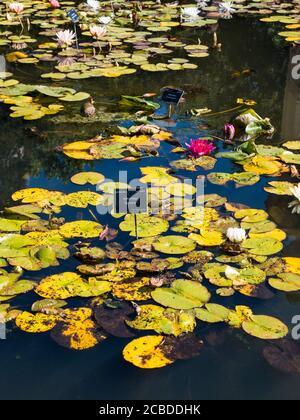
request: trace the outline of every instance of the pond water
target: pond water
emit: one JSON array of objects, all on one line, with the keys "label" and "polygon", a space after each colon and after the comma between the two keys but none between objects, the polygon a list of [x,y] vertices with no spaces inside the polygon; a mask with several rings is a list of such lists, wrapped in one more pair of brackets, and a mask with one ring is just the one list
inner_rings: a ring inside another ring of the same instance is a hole
[{"label": "pond water", "polygon": [[[276,129],[276,133],[271,140],[262,140],[276,145],[285,140],[296,140],[300,138],[300,120],[297,110],[299,88],[290,77],[290,59],[293,51],[277,35],[276,27],[267,25],[254,18],[237,18],[219,21],[218,33],[221,50],[211,50],[209,57],[198,59],[199,69],[179,72],[147,73],[139,71],[135,74],[114,79],[104,78],[64,82],[64,86],[72,86],[78,91],[93,92],[98,119],[87,120],[80,116],[78,103],[68,106],[63,113],[34,122],[22,122],[6,117],[2,117],[0,134],[1,152],[0,159],[1,207],[12,205],[11,195],[14,191],[27,187],[41,187],[67,193],[82,189],[69,182],[71,176],[82,170],[99,171],[107,177],[117,181],[119,170],[127,170],[130,178],[140,178],[140,166],[167,166],[174,157],[170,143],[161,146],[159,158],[146,157],[135,163],[110,159],[88,162],[72,159],[54,150],[61,144],[77,140],[84,140],[113,129],[119,95],[141,95],[147,92],[158,92],[163,86],[172,85],[186,90],[186,102],[180,105],[173,120],[157,120],[153,122],[174,134],[183,146],[187,139],[210,135],[222,135],[221,129],[231,114],[220,114],[215,117],[189,117],[186,111],[192,108],[210,108],[215,112],[234,107],[238,97],[257,101],[256,111],[264,117],[269,117]],[[27,334],[11,326],[6,339],[0,342],[2,365],[0,380],[0,399],[238,399],[299,399],[300,376],[277,371],[265,361],[262,352],[266,342],[244,334],[242,330],[201,323],[196,331],[206,342],[200,356],[190,360],[179,361],[162,369],[141,370],[122,360],[122,350],[129,340],[111,337],[90,350],[76,352],[59,346],[45,334]],[[270,179],[261,176],[261,181],[249,187],[219,186],[206,182],[205,194],[216,193],[254,208],[266,209],[275,223],[289,234],[282,255],[300,257],[299,248],[300,239],[299,216],[292,215],[287,207],[291,197],[268,194],[263,188]],[[300,293],[275,292],[273,300],[259,300],[238,294],[225,298],[214,296],[214,301],[230,307],[237,305],[249,305],[255,313],[272,315],[279,318],[291,329],[291,318],[300,311]],[[33,71],[30,67],[7,64],[7,71],[13,68],[14,77],[25,83],[35,83],[40,72],[50,71],[51,64],[41,64]],[[65,206],[61,214],[67,221],[91,217],[86,209],[76,209]],[[60,272],[75,270],[78,261],[71,257],[59,266],[42,271],[44,276]],[[36,298],[32,292],[14,299],[14,305],[28,309]],[[213,171],[234,172],[237,166],[228,159],[219,159]],[[101,223],[117,228],[119,222],[108,215],[101,217]],[[232,78],[232,72],[253,69],[249,77]],[[194,178],[205,171],[191,172],[179,170],[175,174]],[[212,46],[212,33],[203,32],[202,42]],[[116,240],[121,243],[128,243],[128,235],[122,231]],[[187,40],[195,38],[195,29],[188,29],[185,35]],[[41,279],[39,272],[26,273],[26,278]],[[117,123],[129,127],[131,123],[129,116]],[[44,137],[35,136],[30,128],[35,127]],[[288,175],[277,179],[290,180]],[[225,151],[232,146],[223,145]],[[74,305],[83,303],[78,299]]]}]

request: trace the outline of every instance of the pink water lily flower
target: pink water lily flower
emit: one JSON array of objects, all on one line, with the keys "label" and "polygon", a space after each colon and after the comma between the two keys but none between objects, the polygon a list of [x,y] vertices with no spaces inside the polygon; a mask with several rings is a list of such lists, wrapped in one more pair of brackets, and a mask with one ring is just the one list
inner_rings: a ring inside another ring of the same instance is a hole
[{"label": "pink water lily flower", "polygon": [[192,139],[191,138],[190,143],[186,143],[186,145],[188,149],[192,156],[196,158],[202,156],[208,155],[213,152],[216,148],[213,144],[213,143],[206,139],[202,139],[198,138],[200,139]]},{"label": "pink water lily flower", "polygon": [[14,2],[9,4],[9,9],[12,13],[21,14],[24,10],[24,5],[22,3],[16,2]]},{"label": "pink water lily flower", "polygon": [[57,9],[55,8],[60,8],[60,4],[58,0],[49,0],[49,2],[52,8]]}]

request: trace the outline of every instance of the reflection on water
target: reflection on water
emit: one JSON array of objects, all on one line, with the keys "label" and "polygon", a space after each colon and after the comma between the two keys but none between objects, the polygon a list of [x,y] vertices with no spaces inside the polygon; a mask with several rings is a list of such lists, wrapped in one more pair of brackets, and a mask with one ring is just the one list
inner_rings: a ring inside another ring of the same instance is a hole
[{"label": "reflection on water", "polygon": [[[85,163],[70,159],[55,151],[56,146],[77,139],[88,139],[101,132],[109,132],[112,127],[112,120],[118,112],[116,101],[121,94],[136,95],[151,91],[158,92],[163,86],[172,85],[184,88],[187,92],[187,102],[181,105],[176,120],[167,127],[179,138],[184,139],[201,134],[201,124],[208,125],[211,130],[219,130],[229,115],[225,114],[213,119],[190,119],[184,115],[188,109],[207,107],[217,111],[233,107],[238,96],[257,100],[257,111],[263,116],[269,116],[277,131],[274,141],[300,138],[297,116],[298,96],[289,75],[289,50],[274,42],[271,28],[255,20],[236,19],[232,21],[222,21],[217,29],[218,42],[222,44],[221,50],[214,49],[208,58],[198,60],[199,68],[194,71],[155,73],[139,72],[133,76],[116,79],[98,79],[76,82],[75,89],[93,91],[99,117],[94,121],[80,119],[78,104],[68,106],[67,113],[33,123],[15,122],[2,115],[0,136],[1,150],[0,160],[1,206],[9,204],[11,193],[25,185],[70,191],[75,187],[67,182],[72,175],[85,167],[95,169],[114,179],[119,168],[109,161]],[[128,365],[122,360],[121,351],[127,341],[111,338],[87,352],[73,352],[59,347],[45,335],[37,336],[15,331],[1,345],[1,357],[5,361],[0,378],[1,398],[127,399],[257,398],[299,398],[300,378],[286,375],[276,371],[266,364],[262,356],[263,343],[236,330],[200,325],[199,333],[207,340],[202,355],[196,359],[177,363],[163,369],[145,372]],[[263,189],[267,179],[254,186],[240,189],[208,185],[206,192],[227,195],[231,201],[237,201],[260,208],[266,206],[275,222],[292,232],[287,253],[299,256],[297,233],[299,218],[283,211],[287,204],[281,197],[268,195]],[[279,292],[272,301],[251,301],[250,305],[255,307],[255,312],[271,314],[279,317],[289,326],[299,300],[288,298]],[[16,78],[24,82],[37,82],[39,73],[27,74],[18,67],[14,69]],[[139,166],[123,162],[118,165],[134,178],[140,174]],[[226,304],[231,307],[237,304],[249,304],[249,298],[241,295],[227,298]],[[232,171],[233,164],[227,160],[219,160],[215,170]],[[232,78],[232,72],[252,68],[250,77]],[[210,32],[201,38],[203,43],[213,44],[213,37]],[[196,33],[190,29],[185,32],[186,39],[194,39]],[[19,304],[30,304],[27,297],[20,296]],[[168,156],[162,156],[155,163],[163,165]],[[76,263],[71,260],[67,269],[73,269]],[[154,163],[146,159],[143,165]],[[170,147],[163,151],[168,154]],[[216,301],[224,299],[217,296]]]}]

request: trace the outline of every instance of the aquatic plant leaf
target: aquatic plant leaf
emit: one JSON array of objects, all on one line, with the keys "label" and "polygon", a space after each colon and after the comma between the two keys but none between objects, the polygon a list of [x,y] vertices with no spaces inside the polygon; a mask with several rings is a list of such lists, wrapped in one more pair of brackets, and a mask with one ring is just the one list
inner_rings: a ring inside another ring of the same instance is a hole
[{"label": "aquatic plant leaf", "polygon": [[170,195],[182,197],[186,196],[193,195],[196,193],[196,188],[192,185],[185,183],[179,183],[175,182],[177,183],[173,183],[166,186],[165,189]]},{"label": "aquatic plant leaf", "polygon": [[294,273],[300,275],[300,258],[294,257],[284,257],[283,260],[286,266],[285,267],[285,271],[288,272]]},{"label": "aquatic plant leaf", "polygon": [[159,108],[160,106],[159,104],[145,99],[146,98],[130,96],[126,95],[122,95],[119,104],[122,108],[134,110],[134,109],[141,110],[153,111]]},{"label": "aquatic plant leaf", "polygon": [[51,315],[51,312],[61,308],[67,305],[67,302],[63,300],[57,299],[43,299],[34,302],[31,307],[31,311],[34,312],[41,312],[48,313],[48,311]]},{"label": "aquatic plant leaf", "polygon": [[29,292],[35,288],[36,284],[35,282],[27,280],[20,280],[12,284],[6,285],[8,286],[2,287],[0,285],[0,294],[3,296],[13,296]]},{"label": "aquatic plant leaf", "polygon": [[247,333],[257,338],[270,340],[273,339],[279,339],[285,337],[288,333],[288,327],[281,321],[276,318],[270,316],[260,315],[252,315],[249,320],[242,322],[242,329]]},{"label": "aquatic plant leaf", "polygon": [[142,330],[154,330],[159,333],[160,324],[160,320],[163,315],[165,309],[163,307],[151,304],[139,306],[137,317],[133,320],[127,320],[126,323],[132,328]]},{"label": "aquatic plant leaf", "polygon": [[113,283],[112,292],[115,297],[122,300],[139,301],[148,300],[151,296],[150,279],[146,277],[140,278],[134,278],[121,281],[122,282]]},{"label": "aquatic plant leaf", "polygon": [[207,175],[207,179],[212,183],[218,185],[224,185],[229,181],[231,180],[231,174],[227,173],[220,173],[214,172],[216,173],[210,173]]},{"label": "aquatic plant leaf", "polygon": [[101,305],[97,306],[94,311],[94,315],[98,325],[105,331],[110,334],[117,337],[121,337],[125,338],[134,336],[133,332],[128,328],[126,324],[129,320],[129,316],[135,312],[133,306],[126,302],[117,302],[117,307],[112,309]]},{"label": "aquatic plant leaf", "polygon": [[195,308],[195,313],[197,318],[202,321],[205,322],[212,323],[216,323],[225,321],[228,317],[229,313],[229,310],[225,307],[221,305],[217,304],[211,304],[209,303],[205,305],[205,309],[203,308]]},{"label": "aquatic plant leaf", "polygon": [[283,246],[281,242],[276,239],[264,237],[258,239],[254,238],[246,239],[246,240],[242,242],[241,246],[249,250],[249,252],[258,255],[270,255],[275,254],[279,252],[283,249]]},{"label": "aquatic plant leaf", "polygon": [[225,240],[224,236],[221,232],[208,229],[209,228],[201,228],[200,230],[200,234],[192,233],[189,236],[189,238],[196,242],[198,245],[205,246],[217,246],[222,244]]},{"label": "aquatic plant leaf", "polygon": [[167,231],[169,227],[169,225],[167,221],[159,217],[153,216],[149,216],[145,214],[137,214],[136,217],[137,223],[135,226],[135,216],[131,214],[127,214],[123,222],[119,226],[120,230],[124,231],[128,231],[131,236],[137,236],[142,238],[144,237],[155,236]]},{"label": "aquatic plant leaf", "polygon": [[104,250],[100,248],[96,247],[81,247],[79,251],[74,254],[75,257],[86,263],[96,263],[104,259],[106,254]]},{"label": "aquatic plant leaf", "polygon": [[253,233],[255,232],[255,229],[251,229],[249,233],[249,237],[251,238],[258,239],[266,237],[275,239],[279,241],[282,241],[286,239],[286,234],[283,230],[279,229],[274,229],[270,231],[266,232]]},{"label": "aquatic plant leaf", "polygon": [[51,332],[51,338],[57,343],[62,346],[70,349],[79,350],[83,350],[91,348],[98,344],[101,340],[102,342],[106,337],[93,320],[89,319],[84,320],[63,322],[62,321],[58,322]]},{"label": "aquatic plant leaf", "polygon": [[160,368],[173,363],[173,360],[167,358],[160,349],[160,345],[164,342],[164,336],[145,336],[134,340],[127,344],[123,350],[123,356],[126,361],[133,364],[135,366],[140,368],[147,369]]},{"label": "aquatic plant leaf", "polygon": [[12,194],[12,199],[15,201],[22,200],[23,203],[35,203],[40,202],[44,200],[61,199],[63,199],[62,198],[64,194],[60,192],[56,191],[50,191],[46,189],[42,188],[27,188],[25,189],[19,190]]},{"label": "aquatic plant leaf", "polygon": [[26,222],[26,218],[25,220],[20,218],[18,219],[16,215],[15,219],[13,218],[0,218],[0,231],[7,232],[17,232],[21,230],[22,224],[23,226]]},{"label": "aquatic plant leaf", "polygon": [[233,181],[240,185],[253,185],[260,181],[260,176],[256,174],[249,172],[243,172],[239,173],[236,173],[232,174],[231,178],[232,180]]},{"label": "aquatic plant leaf", "polygon": [[59,318],[55,315],[49,315],[41,313],[33,314],[29,312],[25,311],[18,315],[15,321],[18,328],[25,332],[32,333],[40,333],[48,331],[54,328]]},{"label": "aquatic plant leaf", "polygon": [[215,165],[217,160],[214,157],[210,156],[202,156],[196,159],[182,159],[170,162],[170,165],[176,168],[186,170],[192,171],[196,171],[198,166],[205,170],[209,170],[213,169]]},{"label": "aquatic plant leaf", "polygon": [[295,164],[299,165],[300,163],[300,154],[296,154],[289,151],[286,151],[282,153],[280,157],[283,162],[291,164]]},{"label": "aquatic plant leaf", "polygon": [[102,196],[99,194],[95,192],[89,191],[79,191],[77,192],[71,193],[66,195],[65,198],[65,204],[70,206],[72,207],[81,208],[85,208],[89,206],[87,205],[91,205],[95,206],[101,203],[102,201]]},{"label": "aquatic plant leaf", "polygon": [[139,307],[138,316],[132,321],[129,320],[125,322],[132,328],[140,330],[153,330],[158,333],[171,334],[175,336],[178,336],[184,333],[191,332],[193,331],[196,325],[193,314],[188,312],[175,310],[170,308],[166,309],[159,306],[149,304],[151,305],[143,305]]},{"label": "aquatic plant leaf", "polygon": [[268,300],[273,298],[274,297],[274,293],[272,293],[266,285],[262,283],[258,284],[249,284],[242,286],[234,287],[234,289],[243,295],[259,299]]},{"label": "aquatic plant leaf", "polygon": [[[86,297],[93,296],[93,292],[92,294],[88,283],[84,281],[82,277],[76,273],[70,272],[64,272],[64,273],[52,275],[44,278],[39,284],[35,290],[37,294],[45,298],[52,299],[64,299],[75,296],[81,296]],[[101,287],[101,288],[102,294],[110,290],[109,284],[104,284],[105,288]],[[103,286],[101,283],[100,286]]]},{"label": "aquatic plant leaf", "polygon": [[251,309],[247,306],[241,305],[237,305],[234,310],[229,310],[228,318],[226,322],[232,327],[235,328],[241,328],[244,321],[245,321],[249,320],[252,315],[253,317],[253,313]]},{"label": "aquatic plant leaf", "polygon": [[300,141],[296,140],[297,141],[288,141],[283,144],[284,147],[290,150],[300,150]]},{"label": "aquatic plant leaf", "polygon": [[299,274],[291,273],[280,273],[282,274],[278,274],[278,278],[270,278],[268,281],[270,285],[271,286],[276,289],[279,290],[286,292],[294,292],[300,290],[300,276]]},{"label": "aquatic plant leaf", "polygon": [[274,175],[282,172],[286,172],[286,168],[279,162],[274,157],[270,157],[257,155],[250,159],[249,162],[244,164],[243,167],[245,171],[254,173],[260,175]]},{"label": "aquatic plant leaf", "polygon": [[203,341],[198,337],[192,333],[188,333],[178,337],[166,336],[160,347],[164,355],[172,360],[185,360],[193,358],[199,356],[203,346]]},{"label": "aquatic plant leaf", "polygon": [[157,302],[167,307],[175,309],[191,309],[203,306],[210,298],[210,294],[206,288],[199,283],[189,280],[176,280],[172,283],[170,288],[156,288],[151,294],[153,299]]},{"label": "aquatic plant leaf", "polygon": [[77,141],[75,142],[68,143],[64,145],[63,146],[63,153],[67,156],[74,159],[93,160],[95,159],[95,157],[89,153],[92,146],[94,146],[98,145],[99,141]]},{"label": "aquatic plant leaf", "polygon": [[168,236],[163,236],[158,238],[153,242],[153,246],[155,250],[163,253],[170,254],[184,254],[188,252],[193,251],[196,247],[195,242],[191,239],[181,236],[170,235]]},{"label": "aquatic plant leaf", "polygon": [[60,101],[69,102],[75,102],[80,101],[78,102],[88,99],[90,96],[90,94],[85,92],[78,92],[74,94],[72,94],[70,93],[64,96],[60,97],[59,98]]},{"label": "aquatic plant leaf", "polygon": [[146,183],[151,183],[152,185],[159,186],[166,186],[171,183],[177,182],[177,178],[174,177],[168,174],[168,170],[167,168],[157,167],[144,167],[140,169],[143,175],[146,175],[140,179],[141,182]]},{"label": "aquatic plant leaf", "polygon": [[268,187],[264,187],[264,190],[267,192],[278,195],[287,195],[292,196],[291,187],[295,186],[293,185],[295,184],[285,181],[272,181],[267,184],[269,185]]},{"label": "aquatic plant leaf", "polygon": [[79,238],[77,237],[86,238],[91,238],[98,237],[103,229],[102,225],[96,222],[85,220],[81,220],[77,221],[71,222],[66,223],[60,227],[59,231],[61,235],[67,238]]},{"label": "aquatic plant leaf", "polygon": [[71,182],[72,182],[78,185],[83,185],[88,184],[95,185],[103,181],[104,181],[105,177],[101,173],[95,172],[79,172],[71,177]]}]

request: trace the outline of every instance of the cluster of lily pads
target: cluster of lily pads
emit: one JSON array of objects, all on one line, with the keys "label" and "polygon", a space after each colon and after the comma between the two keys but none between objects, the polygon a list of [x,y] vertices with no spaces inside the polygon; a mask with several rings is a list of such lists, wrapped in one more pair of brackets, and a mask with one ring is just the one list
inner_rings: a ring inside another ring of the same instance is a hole
[{"label": "cluster of lily pads", "polygon": [[[110,335],[133,339],[123,350],[124,359],[141,368],[156,368],[198,355],[204,343],[194,332],[206,323],[223,323],[259,339],[278,340],[288,335],[288,327],[277,318],[253,313],[250,307],[238,305],[232,308],[214,302],[214,296],[221,298],[239,294],[256,299],[271,299],[276,291],[292,292],[300,290],[300,258],[280,256],[286,235],[269,217],[266,211],[231,202],[224,196],[213,194],[196,197],[196,188],[185,183],[168,169],[160,166],[141,167],[141,182],[150,187],[147,192],[154,198],[156,213],[152,213],[153,198],[149,202],[149,210],[144,214],[112,214],[116,228],[103,226],[95,207],[101,204],[110,202],[115,190],[129,188],[129,184],[107,181],[102,173],[94,172],[82,172],[72,175],[71,182],[81,189],[67,194],[42,188],[26,188],[15,192],[11,197],[16,204],[3,210],[0,220],[0,243],[1,273],[0,278],[1,322],[14,321],[17,328],[29,333],[44,333],[49,331],[52,338],[60,345],[77,350],[92,348]],[[277,176],[290,170],[289,164],[297,165],[299,141],[288,141],[281,147],[257,145],[252,141],[225,155],[242,165],[245,171],[228,174],[208,173],[207,178],[212,182],[222,184],[231,180],[241,185],[250,185],[258,181],[259,176]],[[139,153],[157,150],[161,141],[169,141],[173,136],[153,124],[122,129],[123,133],[108,139],[95,139],[67,144],[61,148],[69,158],[84,159],[126,158],[124,151],[131,147]],[[70,257],[79,261],[75,272],[64,271],[34,280],[30,279],[30,273],[57,266]],[[270,193],[297,196],[299,187],[293,182],[271,180],[265,190]],[[65,206],[89,210],[90,219],[67,221],[59,216]],[[23,310],[13,305],[13,299],[26,292],[34,293],[37,297],[30,309]],[[194,171],[200,158],[192,155],[191,150],[201,152],[201,147],[195,148],[195,142],[185,152],[184,161],[190,161]],[[120,231],[128,234],[130,239],[126,246],[116,241]],[[159,335],[139,335],[145,331],[155,332]],[[97,185],[97,192],[90,191],[88,185]],[[216,147],[208,147],[204,149],[207,153],[215,151]],[[179,215],[174,210],[179,206],[185,206]],[[75,299],[77,306],[65,307]],[[178,153],[183,153],[183,147],[176,147]],[[283,156],[290,156],[289,161],[283,161]],[[217,156],[201,156],[216,160]],[[201,144],[214,141],[206,139]]]},{"label": "cluster of lily pads", "polygon": [[[0,47],[6,55],[7,62],[26,66],[49,65],[51,69],[40,75],[42,79],[61,84],[65,80],[77,80],[102,77],[118,77],[135,73],[139,69],[150,72],[190,70],[198,68],[198,59],[209,56],[209,46],[201,43],[200,29],[208,29],[217,24],[219,19],[228,18],[231,14],[265,16],[261,20],[265,22],[280,22],[285,25],[286,30],[279,33],[289,42],[298,42],[300,36],[297,30],[300,24],[300,9],[297,1],[277,4],[270,1],[254,2],[243,0],[210,5],[205,0],[196,4],[165,3],[150,1],[129,4],[121,0],[102,2],[89,0],[78,5],[71,1],[52,1],[29,0],[22,2],[0,2],[0,9]],[[12,78],[12,74],[4,73],[0,76],[0,101],[12,105],[11,117],[22,117],[26,120],[37,119],[60,112],[63,108],[61,104],[45,104],[40,100],[27,94],[35,90],[34,86],[26,86]],[[88,94],[69,90],[65,95],[51,95],[67,102],[85,100]],[[74,7],[78,15],[76,34],[67,12]],[[189,28],[195,28],[197,41],[190,42],[184,31]],[[173,34],[173,30],[178,28],[183,30]],[[219,46],[215,39],[213,47]]]},{"label": "cluster of lily pads", "polygon": [[[196,197],[196,188],[183,182],[171,169],[196,172],[201,168],[201,176],[211,183],[223,186],[230,182],[246,187],[259,182],[262,177],[270,177],[265,189],[267,193],[294,197],[290,204],[293,213],[300,213],[300,188],[295,182],[276,179],[282,175],[298,176],[300,141],[288,141],[279,146],[256,144],[255,140],[260,134],[271,135],[274,130],[269,120],[258,116],[248,105],[228,129],[230,140],[247,140],[228,151],[217,151],[224,144],[215,138],[193,139],[186,145],[181,144],[168,132],[153,124],[136,125],[129,128],[119,127],[114,135],[66,143],[59,148],[67,158],[85,161],[105,159],[116,159],[134,163],[145,157],[154,159],[159,155],[161,142],[176,144],[171,153],[178,155],[170,163],[170,167],[150,166],[140,167],[141,182],[148,187],[149,207],[145,214],[112,214],[112,227],[103,225],[95,207],[101,205],[110,206],[116,189],[129,189],[129,184],[105,180],[105,174],[87,171],[74,174],[70,180],[77,187],[75,192],[66,193],[39,188],[25,188],[12,194],[13,205],[2,210],[0,222],[0,322],[14,322],[19,329],[28,333],[48,333],[59,345],[80,351],[91,348],[111,336],[133,339],[123,349],[124,359],[140,368],[160,368],[181,359],[188,359],[200,353],[204,342],[198,336],[205,324],[223,323],[233,329],[241,329],[247,334],[260,339],[277,340],[278,346],[265,347],[264,354],[271,364],[278,367],[277,353],[284,349],[289,360],[300,352],[287,340],[279,340],[288,335],[288,327],[278,318],[253,313],[250,306],[238,305],[229,308],[225,298],[242,295],[254,299],[270,299],[278,292],[300,291],[300,258],[282,256],[286,233],[273,222],[266,211],[231,202],[225,195],[211,194]],[[176,4],[163,5],[148,1],[128,9],[128,4],[120,1],[98,3],[90,1],[78,7],[80,31],[79,52],[73,46],[75,39],[72,33],[61,33],[69,21],[65,14],[74,2],[36,1],[24,2],[24,8],[12,14],[0,3],[0,25],[11,29],[0,34],[0,47],[15,49],[6,55],[7,61],[28,65],[59,60],[54,72],[43,74],[42,78],[56,81],[94,77],[114,77],[134,73],[138,67],[145,71],[160,71],[192,69],[196,66],[188,60],[206,56],[208,48],[200,43],[190,44],[171,35],[172,27],[205,27],[216,23],[221,14],[216,6],[202,5],[203,15],[186,11]],[[26,85],[15,80],[10,73],[0,73],[0,100],[11,107],[11,117],[24,117],[27,121],[59,112],[63,103],[88,99],[89,94],[58,86]],[[233,13],[266,15],[277,14],[262,20],[280,22],[287,25],[298,25],[298,2],[277,5],[272,2],[256,2],[232,1]],[[123,96],[119,106],[132,110],[154,111],[159,105],[146,99]],[[237,166],[233,173],[212,172],[219,157],[231,159]],[[88,216],[81,220],[65,220],[63,212],[66,206],[76,209],[85,209]],[[152,61],[152,57],[170,54],[178,48],[185,49],[188,58]],[[30,307],[21,307],[14,302],[24,293],[30,293],[35,300]],[[77,264],[74,271],[58,270],[61,262],[69,259]],[[29,34],[32,28],[47,39],[42,43]],[[126,245],[117,241],[120,233],[129,237]],[[289,33],[286,40],[297,42],[297,35]],[[45,275],[42,271],[53,267],[56,274]],[[216,298],[225,300],[223,305],[213,302]],[[18,36],[12,32],[21,28],[24,32]],[[296,362],[291,371],[300,371]],[[89,189],[97,185],[97,192]]]},{"label": "cluster of lily pads", "polygon": [[[76,90],[71,88],[44,86],[46,85],[33,85],[20,83],[16,79],[11,79],[12,73],[4,72],[0,74],[0,103],[2,103],[10,106],[10,118],[22,118],[25,120],[36,120],[48,115],[55,115],[64,109],[64,105],[62,103],[71,102],[82,101],[90,97],[89,93],[81,92],[76,92]],[[46,98],[50,98],[63,102],[61,103],[48,103]]]}]

